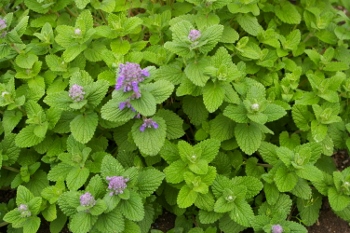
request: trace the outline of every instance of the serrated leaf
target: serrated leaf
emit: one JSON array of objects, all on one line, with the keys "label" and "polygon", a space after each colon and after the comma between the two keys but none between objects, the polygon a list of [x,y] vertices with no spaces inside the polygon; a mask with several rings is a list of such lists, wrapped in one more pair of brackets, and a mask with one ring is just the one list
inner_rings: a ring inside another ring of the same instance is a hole
[{"label": "serrated leaf", "polygon": [[124,223],[124,219],[122,215],[122,214],[118,208],[115,208],[113,211],[106,213],[100,215],[95,225],[96,228],[101,231],[111,232],[120,233],[124,231],[124,227],[125,227]]},{"label": "serrated leaf", "polygon": [[204,87],[206,83],[209,79],[209,76],[205,75],[204,72],[205,68],[210,65],[209,60],[204,58],[203,58],[199,60],[198,61],[189,63],[186,67],[184,71],[188,79],[194,84],[201,87]]},{"label": "serrated leaf", "polygon": [[282,192],[287,192],[292,190],[296,185],[298,181],[298,177],[295,173],[290,171],[284,166],[280,166],[277,170],[275,175],[274,180],[279,191]]},{"label": "serrated leaf", "polygon": [[197,125],[201,124],[204,120],[205,121],[209,114],[205,107],[205,106],[201,98],[200,97],[196,97],[186,96],[183,100],[183,106],[182,104],[183,110],[188,116],[189,117],[192,124]]},{"label": "serrated leaf", "polygon": [[250,223],[254,217],[254,213],[251,206],[243,199],[239,199],[234,201],[235,205],[231,212],[229,214],[230,218],[239,224],[243,226],[249,227],[250,225]]},{"label": "serrated leaf", "polygon": [[238,123],[247,123],[249,122],[249,118],[247,116],[248,113],[244,105],[242,104],[238,104],[240,105],[228,105],[225,109],[223,114],[227,117]]},{"label": "serrated leaf", "polygon": [[262,133],[260,129],[257,125],[253,124],[237,124],[234,131],[236,139],[238,144],[242,150],[243,151],[249,155],[253,154],[260,146],[262,139]]},{"label": "serrated leaf", "polygon": [[246,199],[252,198],[253,197],[257,195],[262,190],[263,186],[262,182],[257,178],[250,176],[237,176],[232,179],[235,185],[243,185],[247,187]]},{"label": "serrated leaf", "polygon": [[98,217],[90,215],[89,213],[84,212],[80,212],[76,214],[70,219],[70,222],[69,227],[72,232],[77,232],[82,233],[89,232],[92,227],[96,221]]},{"label": "serrated leaf", "polygon": [[90,172],[87,168],[83,167],[84,168],[77,167],[72,169],[71,169],[66,178],[67,184],[67,186],[69,189],[74,191],[79,189],[79,188],[85,184],[89,176]]},{"label": "serrated leaf", "polygon": [[108,154],[109,155],[105,155],[102,161],[101,166],[101,173],[102,177],[113,176],[118,176],[122,175],[125,171],[125,170],[118,160],[115,159],[115,158]]},{"label": "serrated leaf", "polygon": [[119,209],[121,212],[125,217],[126,218],[132,221],[141,221],[144,217],[145,212],[144,209],[141,197],[136,193],[132,191],[130,193],[130,198],[127,200],[122,201],[119,206]]},{"label": "serrated leaf", "polygon": [[157,103],[155,98],[150,92],[143,90],[142,89],[141,96],[139,99],[134,99],[130,101],[133,108],[142,115],[145,116],[151,116],[155,114],[156,110],[156,103]]},{"label": "serrated leaf", "polygon": [[181,160],[178,160],[172,163],[164,169],[164,172],[166,176],[166,181],[169,183],[176,184],[182,182],[184,179],[183,175],[186,170],[187,172],[187,164]]},{"label": "serrated leaf", "polygon": [[198,193],[189,188],[187,185],[184,185],[180,190],[177,199],[177,203],[180,208],[186,208],[192,206],[195,201],[198,195]]},{"label": "serrated leaf", "polygon": [[70,124],[70,128],[73,136],[77,141],[82,143],[84,144],[91,140],[95,132],[96,128],[98,124],[98,117],[97,113],[93,112],[89,112],[76,116]]},{"label": "serrated leaf", "polygon": [[319,170],[316,166],[309,164],[305,164],[307,165],[303,165],[301,169],[298,169],[295,171],[298,176],[305,179],[312,181],[320,181],[323,179],[323,175],[321,170]]},{"label": "serrated leaf", "polygon": [[33,217],[30,217],[29,221],[24,222],[23,227],[23,231],[30,233],[36,233],[38,230],[40,226],[41,220],[40,218],[36,216],[31,216]]},{"label": "serrated leaf", "polygon": [[203,90],[203,100],[206,107],[209,112],[211,113],[215,111],[220,107],[224,100],[225,95],[225,91],[221,86],[219,83],[208,82],[204,87]]},{"label": "serrated leaf", "polygon": [[135,143],[142,153],[152,156],[158,154],[161,148],[164,144],[164,143],[166,136],[166,125],[165,120],[160,117],[154,116],[156,117],[152,117],[153,121],[154,121],[158,124],[158,128],[157,129],[153,128],[147,128],[142,132],[139,127],[143,124],[143,121],[136,121],[134,125],[132,127],[132,134]]},{"label": "serrated leaf", "polygon": [[171,140],[172,139],[176,139],[182,137],[185,133],[183,129],[183,120],[175,113],[171,111],[163,109],[162,109],[158,111],[156,115],[161,117],[165,120],[167,128],[166,135],[167,139]]},{"label": "serrated leaf", "polygon": [[209,135],[210,133],[211,138],[217,139],[221,141],[229,140],[229,139],[233,138],[234,134],[234,129],[235,123],[231,120],[223,115],[220,114],[214,119],[209,122],[210,126]]},{"label": "serrated leaf", "polygon": [[262,31],[264,30],[258,22],[257,18],[248,13],[249,14],[239,14],[237,18],[237,21],[238,23],[243,29],[245,31],[251,35],[256,36]]},{"label": "serrated leaf", "polygon": [[34,132],[36,125],[28,125],[20,131],[17,135],[15,140],[16,146],[20,147],[21,148],[30,147],[34,146],[38,144],[44,140],[44,137],[39,137],[34,134]]},{"label": "serrated leaf", "polygon": [[144,198],[150,196],[160,185],[165,177],[164,173],[152,168],[148,168],[150,169],[143,170],[139,173],[137,186],[138,188],[138,192],[140,196]]},{"label": "serrated leaf", "polygon": [[202,34],[200,40],[206,41],[206,42],[203,46],[199,47],[199,51],[203,53],[207,53],[211,51],[216,45],[219,41],[221,39],[224,27],[223,25],[212,25],[205,29]]},{"label": "serrated leaf", "polygon": [[34,54],[28,53],[30,54],[20,54],[16,57],[15,62],[18,66],[24,69],[31,69],[33,67],[34,63],[38,61],[38,57]]},{"label": "serrated leaf", "polygon": [[350,205],[350,197],[346,195],[344,195],[340,193],[333,187],[328,189],[328,198],[330,205],[334,211],[341,211],[343,210]]},{"label": "serrated leaf", "polygon": [[284,108],[276,104],[268,104],[263,112],[268,117],[267,122],[269,122],[277,120],[281,118],[288,113],[284,110]]},{"label": "serrated leaf", "polygon": [[5,133],[5,134],[9,134],[17,125],[20,121],[23,115],[20,111],[12,110],[7,110],[3,112],[3,116],[2,120],[3,126]]},{"label": "serrated leaf", "polygon": [[200,209],[198,213],[198,215],[199,219],[202,224],[211,224],[215,222],[220,219],[223,215],[222,213],[218,213],[211,211],[206,211],[202,209]]},{"label": "serrated leaf", "polygon": [[101,108],[101,115],[103,119],[114,122],[125,122],[133,118],[136,114],[135,112],[130,109],[126,109],[120,110],[119,105],[121,101],[118,100],[114,98],[110,100]]},{"label": "serrated leaf", "polygon": [[155,99],[156,103],[159,104],[163,103],[165,101],[169,98],[172,93],[174,89],[174,85],[168,81],[164,80],[160,80],[153,83],[147,85],[147,91],[151,93]]},{"label": "serrated leaf", "polygon": [[299,24],[301,21],[301,16],[295,6],[288,1],[282,1],[278,6],[277,4],[274,8],[274,11],[277,17],[283,22],[289,24]]},{"label": "serrated leaf", "polygon": [[308,110],[307,106],[301,105],[294,105],[292,108],[292,116],[295,123],[300,130],[307,131],[310,129],[310,122],[312,118],[312,115]]}]

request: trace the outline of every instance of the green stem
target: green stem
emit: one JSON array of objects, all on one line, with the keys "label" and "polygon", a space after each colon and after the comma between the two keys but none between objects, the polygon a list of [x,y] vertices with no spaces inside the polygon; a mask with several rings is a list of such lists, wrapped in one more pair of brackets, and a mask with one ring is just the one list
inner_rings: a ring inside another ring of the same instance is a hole
[{"label": "green stem", "polygon": [[0,224],[0,228],[9,224],[8,222],[1,222]]},{"label": "green stem", "polygon": [[3,170],[4,169],[18,173],[21,171],[17,169],[12,167],[6,166],[2,166]]}]

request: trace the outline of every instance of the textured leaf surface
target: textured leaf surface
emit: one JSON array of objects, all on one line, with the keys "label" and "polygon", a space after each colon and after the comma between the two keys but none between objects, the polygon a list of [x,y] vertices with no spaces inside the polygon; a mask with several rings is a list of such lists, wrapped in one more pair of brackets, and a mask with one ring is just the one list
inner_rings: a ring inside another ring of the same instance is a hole
[{"label": "textured leaf surface", "polygon": [[153,128],[146,128],[143,133],[140,131],[140,127],[143,123],[142,121],[138,121],[133,125],[132,130],[132,135],[137,146],[143,154],[144,153],[153,156],[159,153],[160,150],[164,143],[166,136],[166,124],[164,119],[160,117],[152,117],[153,121],[154,121],[158,124],[158,128],[157,129]]},{"label": "textured leaf surface", "polygon": [[262,133],[260,129],[257,125],[251,124],[250,125],[246,124],[237,124],[234,131],[237,142],[240,147],[243,151],[249,155],[253,154],[260,146],[262,139]]},{"label": "textured leaf surface", "polygon": [[89,112],[91,113],[87,113],[80,115],[76,116],[70,124],[71,131],[73,136],[77,141],[82,143],[84,144],[91,140],[95,132],[96,128],[98,124],[98,117],[97,113],[93,112]]},{"label": "textured leaf surface", "polygon": [[225,95],[225,91],[221,86],[219,83],[208,82],[204,87],[203,90],[203,100],[206,107],[209,112],[211,113],[215,111],[220,107],[224,100]]},{"label": "textured leaf surface", "polygon": [[141,197],[136,193],[134,192],[130,192],[130,198],[127,200],[122,201],[119,207],[123,215],[128,219],[132,221],[141,221],[144,217],[145,212],[144,209]]},{"label": "textured leaf surface", "polygon": [[166,137],[170,140],[172,139],[176,139],[182,137],[185,133],[183,127],[183,120],[175,113],[169,110],[162,109],[158,111],[156,115],[161,117],[165,120],[167,129],[166,133]]}]

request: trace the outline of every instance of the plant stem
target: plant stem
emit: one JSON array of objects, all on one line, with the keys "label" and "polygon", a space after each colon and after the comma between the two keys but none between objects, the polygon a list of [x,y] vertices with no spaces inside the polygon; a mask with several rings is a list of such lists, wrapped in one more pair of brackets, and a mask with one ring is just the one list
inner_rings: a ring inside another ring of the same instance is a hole
[{"label": "plant stem", "polygon": [[0,227],[1,227],[5,226],[9,224],[8,222],[2,222],[0,223]]},{"label": "plant stem", "polygon": [[21,171],[15,168],[6,166],[2,166],[3,170],[4,169],[18,173]]}]

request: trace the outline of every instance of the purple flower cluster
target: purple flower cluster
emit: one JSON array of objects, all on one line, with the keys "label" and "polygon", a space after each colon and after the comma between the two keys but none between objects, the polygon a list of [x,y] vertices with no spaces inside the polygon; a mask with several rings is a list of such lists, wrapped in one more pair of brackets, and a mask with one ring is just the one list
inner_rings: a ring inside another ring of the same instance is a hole
[{"label": "purple flower cluster", "polygon": [[135,110],[132,106],[130,102],[130,99],[128,99],[125,101],[120,103],[119,105],[119,109],[122,110],[125,108],[128,108],[132,110],[132,111],[136,111]]},{"label": "purple flower cluster", "polygon": [[18,208],[19,213],[20,211],[21,217],[30,217],[31,215],[31,214],[30,210],[29,210],[27,205],[25,204],[20,204]]},{"label": "purple flower cluster", "polygon": [[6,28],[7,26],[6,22],[4,22],[6,21],[1,18],[0,19],[0,30],[2,30]]},{"label": "purple flower cluster", "polygon": [[73,101],[78,102],[82,101],[84,98],[85,92],[83,91],[83,87],[79,85],[76,84],[72,85],[72,86],[69,91],[69,96]]},{"label": "purple flower cluster", "polygon": [[140,65],[136,63],[131,63],[127,62],[126,64],[120,64],[119,69],[119,71],[117,81],[115,88],[116,90],[120,90],[121,89],[125,92],[134,91],[132,99],[133,98],[140,98],[141,94],[139,89],[138,84],[144,80],[144,78],[149,76],[149,72],[145,69],[141,69]]},{"label": "purple flower cluster", "polygon": [[81,195],[80,198],[80,205],[82,206],[89,207],[93,207],[96,203],[95,199],[94,198],[91,194],[92,193],[87,192],[86,193]]},{"label": "purple flower cluster", "polygon": [[[0,17],[0,31],[1,31],[7,27],[6,21]],[[0,38],[4,37],[5,36],[7,32],[5,31],[4,31],[0,34]]]},{"label": "purple flower cluster", "polygon": [[283,231],[283,229],[281,225],[277,224],[275,225],[273,225],[272,228],[272,233],[282,233]]},{"label": "purple flower cluster", "polygon": [[108,189],[111,190],[110,195],[110,196],[117,195],[123,193],[123,191],[127,186],[126,182],[130,181],[129,180],[128,178],[124,178],[123,176],[114,176],[110,177],[106,177],[106,181],[107,179],[109,182],[109,184]]},{"label": "purple flower cluster", "polygon": [[157,129],[159,127],[157,123],[150,118],[147,119],[147,118],[143,120],[143,124],[139,127],[141,128],[139,128],[141,132],[144,132],[146,128],[152,128]]},{"label": "purple flower cluster", "polygon": [[199,30],[193,29],[189,32],[188,39],[192,41],[192,42],[195,41],[201,37],[201,32]]}]

